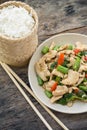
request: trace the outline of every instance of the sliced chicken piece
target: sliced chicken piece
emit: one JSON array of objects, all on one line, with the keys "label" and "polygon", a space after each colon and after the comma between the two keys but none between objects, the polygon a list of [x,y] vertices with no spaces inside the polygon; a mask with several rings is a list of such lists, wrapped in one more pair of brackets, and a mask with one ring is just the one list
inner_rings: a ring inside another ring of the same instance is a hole
[{"label": "sliced chicken piece", "polygon": [[84,58],[84,55],[81,60],[81,64],[86,65],[87,67],[87,64]]},{"label": "sliced chicken piece", "polygon": [[52,44],[50,46],[49,50],[53,50],[54,46],[55,48],[55,43],[53,41]]},{"label": "sliced chicken piece", "polygon": [[46,60],[44,61],[50,61],[57,56],[57,51],[56,50],[52,50],[50,51],[42,57]]},{"label": "sliced chicken piece", "polygon": [[81,78],[84,78],[85,76],[85,72],[84,71],[81,75],[81,72],[79,77]]},{"label": "sliced chicken piece", "polygon": [[74,86],[77,86],[82,82],[84,78],[79,78],[78,83]]},{"label": "sliced chicken piece", "polygon": [[76,55],[75,57],[75,54],[71,54],[70,57],[73,57],[75,60]]},{"label": "sliced chicken piece", "polygon": [[74,85],[77,86],[84,80],[85,74],[85,73],[81,74],[80,74],[78,82]]},{"label": "sliced chicken piece", "polygon": [[59,46],[61,47],[57,50],[60,51],[67,49],[68,45],[69,44],[65,44],[61,46]]},{"label": "sliced chicken piece", "polygon": [[79,88],[75,86],[73,86],[72,89],[75,90],[77,89],[78,91]]},{"label": "sliced chicken piece", "polygon": [[64,74],[60,72],[55,69],[54,69],[51,74],[59,77],[63,78]]},{"label": "sliced chicken piece", "polygon": [[87,45],[85,44],[79,43],[81,42],[76,42],[75,45],[76,43],[76,48],[81,50],[82,51],[87,50]]},{"label": "sliced chicken piece", "polygon": [[75,71],[71,70],[69,70],[68,75],[68,77],[67,78],[62,80],[61,83],[65,85],[73,85],[77,83],[79,79],[79,73]]},{"label": "sliced chicken piece", "polygon": [[53,103],[58,100],[62,98],[62,96],[53,96],[50,101],[52,102],[50,103]]},{"label": "sliced chicken piece", "polygon": [[70,90],[66,87],[68,86],[62,86],[58,85],[55,91],[52,92],[53,96],[62,96]]},{"label": "sliced chicken piece", "polygon": [[63,79],[67,78],[68,75],[66,73],[63,78],[65,78]]},{"label": "sliced chicken piece", "polygon": [[74,57],[70,57],[70,60],[69,58],[70,62],[67,66],[69,67],[73,66],[75,62],[75,58]]},{"label": "sliced chicken piece", "polygon": [[64,53],[68,55],[73,54],[74,54],[73,50],[64,50]]},{"label": "sliced chicken piece", "polygon": [[83,64],[85,65],[80,65],[80,68],[79,68],[78,72],[87,71],[87,64]]},{"label": "sliced chicken piece", "polygon": [[49,71],[46,63],[45,62],[44,58],[41,58],[35,65],[35,69],[37,74],[40,76],[43,81],[47,81],[47,77],[50,76],[50,71]]},{"label": "sliced chicken piece", "polygon": [[46,83],[44,83],[43,88],[44,88],[49,91],[50,91],[52,86],[55,82],[56,81],[52,80]]},{"label": "sliced chicken piece", "polygon": [[69,87],[69,93],[72,93],[73,90],[72,87]]},{"label": "sliced chicken piece", "polygon": [[67,55],[74,54],[73,50],[64,50],[59,52],[58,53],[59,56],[62,52],[63,53]]}]

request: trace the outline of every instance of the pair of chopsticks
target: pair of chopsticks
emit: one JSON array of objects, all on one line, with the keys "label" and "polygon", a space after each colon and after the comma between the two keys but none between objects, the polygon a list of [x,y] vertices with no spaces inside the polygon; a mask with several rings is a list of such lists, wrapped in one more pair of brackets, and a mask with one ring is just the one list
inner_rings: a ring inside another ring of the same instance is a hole
[{"label": "pair of chopsticks", "polygon": [[[64,130],[70,130],[57,118],[59,117],[56,117],[52,111],[48,108],[37,98],[29,87],[30,86],[26,85],[26,83],[12,70],[7,64],[3,63],[0,61],[0,63],[2,67],[11,79],[14,83],[18,89],[24,97],[28,103],[29,103],[32,108],[42,121],[44,124],[48,129],[49,130],[54,130],[52,128],[45,119],[34,105],[27,95],[26,94],[23,89],[24,88],[22,88],[23,87],[36,99],[39,103],[49,114]],[[23,86],[22,87],[19,85],[19,83]]]}]

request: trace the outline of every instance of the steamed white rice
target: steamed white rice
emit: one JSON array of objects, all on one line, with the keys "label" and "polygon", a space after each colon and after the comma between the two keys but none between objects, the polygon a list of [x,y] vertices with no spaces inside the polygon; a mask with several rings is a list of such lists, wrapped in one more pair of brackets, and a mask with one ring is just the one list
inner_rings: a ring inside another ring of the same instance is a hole
[{"label": "steamed white rice", "polygon": [[6,35],[6,36],[14,38],[18,38],[24,36],[28,33],[32,33],[31,32],[34,26],[35,22],[33,18],[31,13],[28,12],[25,8],[21,7],[17,7],[13,5],[11,6],[9,6],[4,8],[0,10],[0,34]]}]

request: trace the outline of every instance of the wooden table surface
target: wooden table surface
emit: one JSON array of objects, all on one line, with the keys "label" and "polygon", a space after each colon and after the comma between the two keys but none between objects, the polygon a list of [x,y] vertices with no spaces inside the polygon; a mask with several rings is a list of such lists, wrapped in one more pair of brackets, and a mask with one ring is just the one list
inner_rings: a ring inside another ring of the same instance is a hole
[{"label": "wooden table surface", "polygon": [[[85,34],[87,35],[87,0],[26,0],[26,3],[30,4],[37,12],[39,19],[39,31],[38,29],[39,44],[46,39],[56,34],[62,33],[65,32],[74,32],[78,33]],[[47,130],[47,129],[39,118],[32,109],[27,103],[16,87],[2,68],[1,66],[0,68],[0,130]],[[73,115],[65,114],[53,111],[66,126],[71,130],[87,130],[87,113]],[[49,123],[50,123],[53,128],[53,130],[62,130],[62,129],[44,110],[37,102],[37,101],[28,94],[28,95],[35,105],[39,110],[48,122]],[[27,69],[28,71],[27,67],[20,68],[16,68],[12,67],[15,72],[28,84]],[[7,0],[1,0],[0,3],[1,3]]]}]

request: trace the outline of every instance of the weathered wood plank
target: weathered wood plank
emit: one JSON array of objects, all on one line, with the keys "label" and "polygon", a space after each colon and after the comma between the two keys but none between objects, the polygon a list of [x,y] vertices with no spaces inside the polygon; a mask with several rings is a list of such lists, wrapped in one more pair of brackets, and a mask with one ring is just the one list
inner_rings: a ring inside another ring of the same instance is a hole
[{"label": "weathered wood plank", "polygon": [[28,0],[28,3],[35,8],[38,14],[39,20],[39,30],[38,35],[39,33],[39,40],[41,37],[41,41],[43,40],[43,36],[51,35],[59,33],[65,30],[70,30],[68,29],[76,28],[84,26],[87,26],[87,1],[83,0],[83,2],[82,2],[79,0],[75,0],[71,1],[73,0],[66,1],[68,0],[63,0],[59,1],[55,0],[45,1],[47,0],[42,1],[38,0],[40,1],[34,1]]}]

